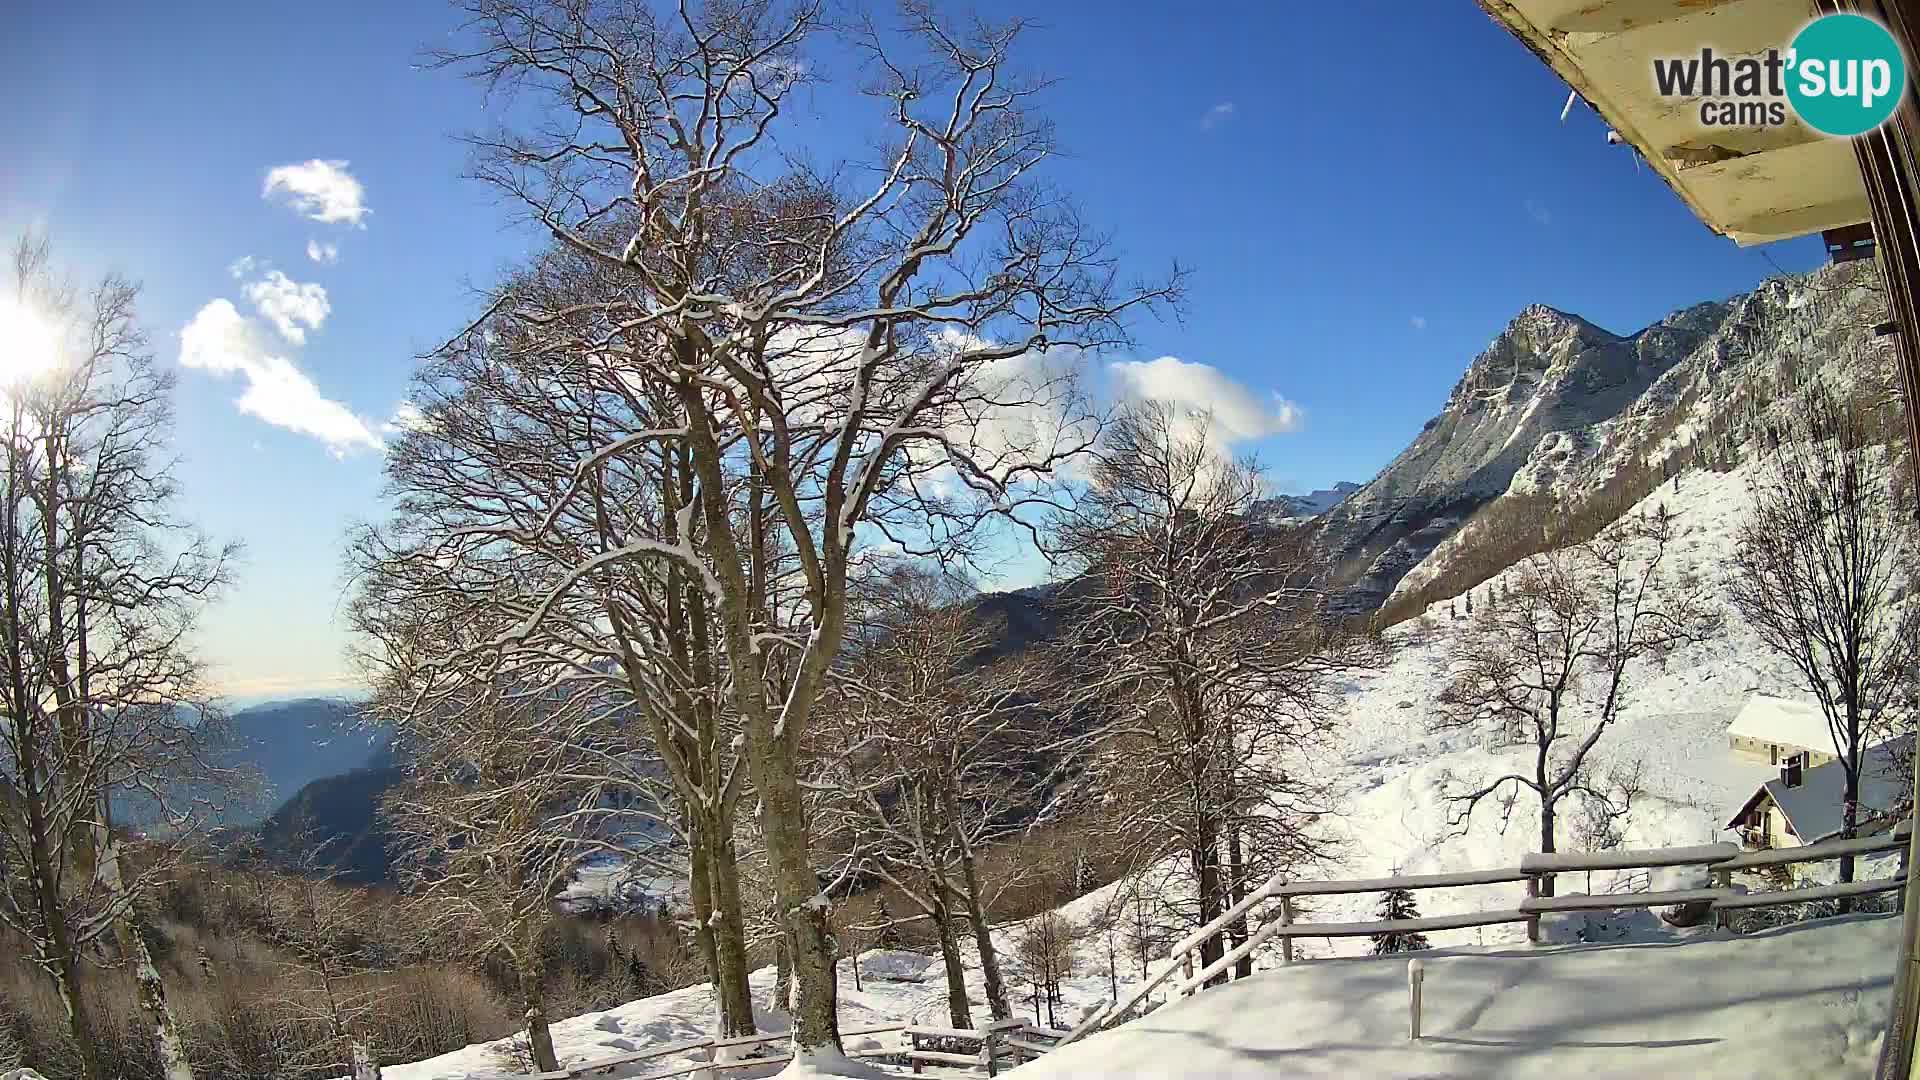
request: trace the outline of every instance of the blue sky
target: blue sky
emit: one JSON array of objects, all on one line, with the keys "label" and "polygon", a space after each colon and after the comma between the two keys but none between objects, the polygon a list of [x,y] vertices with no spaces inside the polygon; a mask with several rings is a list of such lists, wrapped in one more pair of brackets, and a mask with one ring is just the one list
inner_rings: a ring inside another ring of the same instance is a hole
[{"label": "blue sky", "polygon": [[[1181,321],[1142,324],[1127,361],[1180,357],[1268,418],[1250,439],[1281,486],[1298,491],[1371,476],[1433,416],[1470,358],[1527,302],[1547,302],[1624,333],[1683,305],[1746,290],[1780,266],[1804,270],[1820,258],[1811,240],[1744,251],[1708,232],[1583,109],[1559,123],[1565,87],[1467,0],[1310,5],[1051,2],[1023,5],[979,4],[988,17],[1039,10],[1024,63],[1061,79],[1048,104],[1069,154],[1054,173],[1143,272],[1177,259],[1192,270],[1189,305]],[[11,11],[0,40],[0,236],[46,229],[63,264],[82,277],[113,267],[145,282],[144,314],[162,363],[182,362],[182,330],[221,299],[251,324],[255,351],[287,360],[305,380],[262,366],[252,414],[239,410],[248,374],[201,365],[181,368],[178,439],[188,514],[217,537],[247,544],[239,585],[208,618],[203,642],[221,683],[244,695],[329,688],[348,673],[339,618],[341,538],[351,521],[380,514],[380,428],[404,398],[414,356],[473,314],[473,291],[540,240],[486,189],[461,177],[465,155],[454,134],[490,123],[500,106],[450,72],[421,69],[419,50],[447,40],[458,14],[433,2],[336,3],[321,9],[257,3],[77,3]],[[813,154],[828,160],[859,154],[866,115],[823,93],[806,103]],[[346,161],[337,172],[301,170],[263,198],[274,168]],[[338,249],[331,263],[309,259],[308,242]],[[335,196],[299,212],[298,190]],[[359,200],[342,197],[339,174],[358,182]],[[325,318],[314,309],[312,284],[325,290]],[[271,329],[277,311],[300,344]]]}]

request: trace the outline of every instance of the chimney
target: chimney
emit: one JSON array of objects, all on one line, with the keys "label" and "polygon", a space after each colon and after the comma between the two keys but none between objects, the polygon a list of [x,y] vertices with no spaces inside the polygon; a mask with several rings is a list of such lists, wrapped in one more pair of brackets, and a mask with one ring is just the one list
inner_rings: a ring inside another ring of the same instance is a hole
[{"label": "chimney", "polygon": [[1780,776],[1782,785],[1787,788],[1796,788],[1802,785],[1806,756],[1804,752],[1790,756],[1780,769]]}]

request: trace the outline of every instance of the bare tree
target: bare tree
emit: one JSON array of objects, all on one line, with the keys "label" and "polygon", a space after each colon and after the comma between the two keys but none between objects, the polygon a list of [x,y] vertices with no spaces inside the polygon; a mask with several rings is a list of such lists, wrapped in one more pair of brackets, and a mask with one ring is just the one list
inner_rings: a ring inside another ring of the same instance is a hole
[{"label": "bare tree", "polygon": [[[171,377],[154,366],[135,312],[138,287],[112,275],[83,295],[55,278],[44,242],[22,241],[14,252],[12,289],[0,301],[11,336],[0,342],[0,418],[4,473],[0,477],[0,795],[7,809],[0,827],[0,921],[27,941],[62,998],[83,1077],[100,1077],[93,1023],[82,990],[81,959],[110,941],[133,966],[144,1015],[168,1080],[193,1076],[162,983],[137,926],[142,899],[205,825],[224,776],[211,752],[221,729],[219,713],[210,708],[190,639],[199,612],[225,582],[230,551],[211,548],[173,515],[174,482],[169,451]],[[126,859],[127,831],[114,825],[115,812],[134,805],[155,827],[138,860]]]},{"label": "bare tree", "polygon": [[[552,114],[526,130],[476,137],[477,174],[521,202],[557,240],[624,276],[625,297],[595,301],[615,331],[594,344],[626,377],[665,389],[679,408],[667,426],[602,446],[584,467],[659,443],[684,447],[693,482],[679,529],[595,554],[553,596],[616,562],[675,561],[712,606],[733,711],[739,716],[795,985],[796,1052],[839,1067],[829,895],[821,889],[796,758],[847,631],[847,571],[864,536],[884,535],[915,551],[953,550],[984,511],[1018,512],[1034,480],[1085,446],[1089,432],[1072,421],[1073,385],[1042,353],[1068,357],[1121,340],[1125,310],[1172,296],[1171,286],[1123,287],[1105,246],[1037,176],[1054,151],[1051,128],[1028,107],[1044,84],[1016,77],[1008,62],[1020,25],[952,27],[919,3],[905,6],[896,29],[868,22],[850,31],[885,131],[872,171],[827,176],[793,164],[800,135],[787,139],[788,96],[815,71],[801,50],[822,28],[819,6],[726,0],[664,12],[645,0],[583,5],[557,0],[469,0],[466,44],[440,57],[494,87],[515,89]],[[779,610],[766,597],[777,560],[791,561],[798,595]],[[537,325],[568,313],[503,297],[500,311]]]},{"label": "bare tree", "polygon": [[[1079,505],[1059,522],[1054,538],[1067,567],[1082,575],[1066,593],[1072,625],[1062,661],[1087,708],[1098,711],[1082,793],[1098,801],[1108,834],[1129,850],[1125,862],[1140,873],[1172,854],[1184,860],[1190,877],[1194,924],[1208,923],[1248,892],[1254,880],[1320,853],[1312,825],[1325,808],[1323,785],[1311,772],[1307,755],[1331,726],[1336,703],[1332,673],[1365,659],[1365,641],[1341,647],[1321,606],[1317,564],[1303,537],[1263,525],[1256,515],[1260,486],[1257,465],[1225,459],[1211,435],[1210,417],[1152,401],[1127,409],[1110,427]],[[1208,963],[1225,954],[1227,941],[1215,935],[1201,945]],[[1238,944],[1248,935],[1243,921],[1224,935]]]},{"label": "bare tree", "polygon": [[[607,327],[593,305],[539,325],[499,316],[432,356],[415,381],[413,419],[391,448],[386,466],[398,512],[382,528],[361,530],[350,556],[360,576],[355,615],[369,641],[368,661],[377,671],[400,665],[441,678],[497,679],[604,694],[632,711],[649,735],[659,775],[635,771],[630,806],[649,805],[679,840],[674,856],[688,877],[692,932],[716,989],[719,1033],[724,1037],[753,1032],[735,833],[737,810],[748,790],[738,722],[727,698],[710,598],[688,566],[676,560],[605,557],[655,540],[675,546],[703,525],[685,512],[693,481],[684,445],[651,443],[651,433],[677,424],[675,404],[656,388],[622,377],[590,344]],[[512,620],[512,633],[472,638],[452,653],[403,657],[382,625],[422,602],[481,607]],[[551,310],[620,292],[606,268],[562,247],[510,277],[506,288],[523,302]],[[603,453],[608,444],[628,446],[624,454]]]},{"label": "bare tree", "polygon": [[[1667,561],[1677,525],[1663,505],[1652,516],[1623,518],[1591,541],[1528,558],[1514,570],[1508,587],[1466,621],[1451,652],[1449,682],[1440,695],[1436,728],[1466,729],[1492,722],[1533,749],[1529,771],[1504,774],[1467,792],[1454,793],[1453,825],[1464,828],[1471,814],[1486,798],[1497,798],[1504,822],[1513,812],[1520,790],[1532,791],[1538,800],[1540,850],[1556,852],[1559,804],[1571,795],[1594,801],[1604,816],[1621,816],[1628,810],[1621,791],[1594,774],[1588,759],[1626,705],[1636,664],[1660,663],[1673,648],[1707,638],[1720,623],[1698,575],[1676,571]],[[1553,879],[1542,879],[1544,895],[1553,895]]]},{"label": "bare tree", "polygon": [[419,903],[429,932],[478,946],[482,955],[502,958],[516,975],[531,1055],[539,1071],[557,1070],[545,995],[541,937],[558,917],[551,897],[590,855],[619,849],[610,825],[619,821],[617,808],[609,807],[609,764],[627,755],[591,697],[566,698],[463,683],[425,709],[409,705],[376,711],[390,718],[412,751],[414,776],[387,796],[384,811],[393,827],[406,884]]},{"label": "bare tree", "polygon": [[1031,680],[1021,664],[990,662],[992,647],[1004,634],[1004,623],[976,612],[966,583],[911,567],[895,567],[870,584],[862,606],[868,610],[860,638],[836,685],[834,718],[844,727],[830,788],[840,794],[823,813],[823,831],[844,838],[874,875],[892,885],[933,923],[947,969],[950,1017],[956,1027],[972,1026],[956,929],[970,923],[983,970],[989,1008],[995,1020],[1009,1018],[1011,1009],[990,928],[990,898],[983,894],[976,853],[980,846],[1012,831],[1038,800],[1035,789],[1046,770],[1039,757],[1045,729],[1026,693]]},{"label": "bare tree", "polygon": [[1014,965],[1017,976],[1028,984],[1037,1025],[1058,1026],[1058,1012],[1063,1007],[1062,984],[1072,974],[1082,929],[1071,920],[1053,909],[1027,921],[1014,940]]},{"label": "bare tree", "polygon": [[377,1080],[378,1070],[368,1032],[379,1003],[380,989],[355,979],[369,968],[363,947],[369,936],[371,909],[359,892],[336,883],[325,842],[317,843],[300,828],[305,840],[295,846],[304,853],[283,884],[286,895],[276,940],[292,957],[289,967],[294,975],[283,998],[293,1023],[306,1025],[321,1033],[318,1039],[287,1038],[287,1046],[303,1046],[308,1067],[350,1063],[353,1080]]},{"label": "bare tree", "polygon": [[[1895,492],[1895,443],[1877,437],[1870,412],[1822,382],[1811,384],[1786,423],[1778,446],[1758,465],[1750,484],[1754,505],[1740,531],[1729,582],[1734,606],[1770,649],[1790,661],[1822,708],[1845,779],[1841,836],[1855,836],[1865,750],[1890,735],[1912,699],[1915,663],[1920,660],[1920,605],[1909,601],[1910,575],[1920,549],[1910,500],[1900,500]],[[1841,858],[1840,880],[1853,881],[1854,859]]]}]

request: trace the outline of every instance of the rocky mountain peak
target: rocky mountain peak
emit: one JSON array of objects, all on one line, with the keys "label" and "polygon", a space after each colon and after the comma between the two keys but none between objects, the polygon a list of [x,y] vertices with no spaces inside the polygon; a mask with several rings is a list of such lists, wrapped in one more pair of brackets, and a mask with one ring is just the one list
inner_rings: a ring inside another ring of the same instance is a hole
[{"label": "rocky mountain peak", "polygon": [[1622,471],[1678,452],[1724,412],[1730,415],[1747,372],[1763,378],[1786,362],[1826,363],[1871,330],[1867,309],[1885,302],[1870,290],[1829,267],[1809,276],[1766,282],[1749,294],[1684,307],[1630,336],[1613,334],[1576,315],[1539,303],[1525,306],[1470,364],[1442,409],[1387,468],[1323,517],[1322,539],[1342,565],[1352,607],[1369,611],[1486,504],[1509,494],[1571,496],[1598,490]]}]

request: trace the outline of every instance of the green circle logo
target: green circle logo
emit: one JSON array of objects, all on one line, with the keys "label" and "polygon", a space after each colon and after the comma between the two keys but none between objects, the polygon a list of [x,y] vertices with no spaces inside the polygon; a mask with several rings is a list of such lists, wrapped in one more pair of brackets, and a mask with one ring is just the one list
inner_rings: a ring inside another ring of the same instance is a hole
[{"label": "green circle logo", "polygon": [[1798,116],[1810,127],[1830,136],[1854,136],[1873,130],[1890,117],[1906,93],[1905,61],[1893,36],[1875,20],[1855,14],[1835,14],[1817,18],[1801,30],[1791,45],[1786,95]]}]

